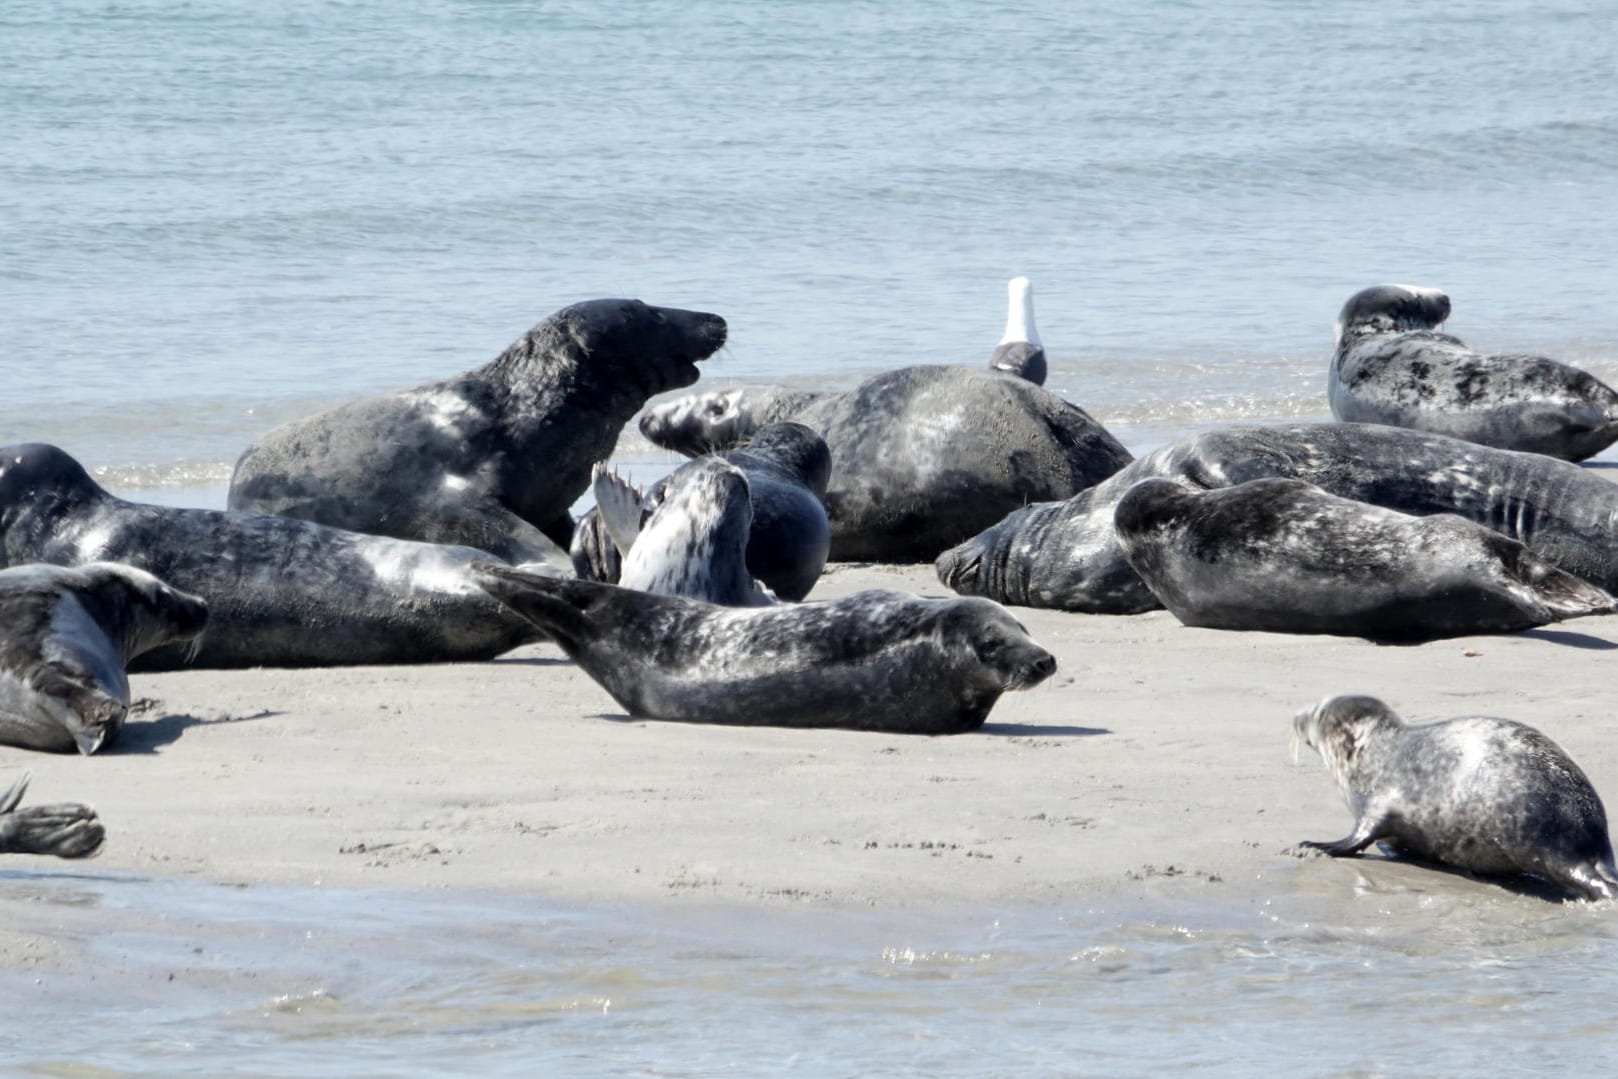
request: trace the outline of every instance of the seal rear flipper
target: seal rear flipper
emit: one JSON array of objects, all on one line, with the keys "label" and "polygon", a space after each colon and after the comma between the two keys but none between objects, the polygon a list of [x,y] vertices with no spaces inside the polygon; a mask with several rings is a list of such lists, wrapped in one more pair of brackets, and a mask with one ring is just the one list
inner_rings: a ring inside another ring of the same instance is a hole
[{"label": "seal rear flipper", "polygon": [[592,485],[601,522],[612,539],[620,556],[627,555],[641,529],[645,505],[643,493],[632,484],[606,468],[604,464],[597,463],[592,470]]},{"label": "seal rear flipper", "polygon": [[1600,587],[1546,562],[1529,550],[1508,540],[1518,547],[1515,569],[1534,594],[1557,621],[1595,614],[1609,614],[1618,611],[1618,599]]},{"label": "seal rear flipper", "polygon": [[541,628],[571,655],[580,645],[582,637],[591,632],[594,621],[585,612],[593,599],[593,589],[613,587],[598,584],[548,576],[522,569],[489,562],[478,562],[471,566],[472,578],[482,589]]},{"label": "seal rear flipper", "polygon": [[92,808],[79,804],[66,803],[9,811],[0,816],[0,852],[49,855],[65,858],[81,858],[90,856],[97,852],[104,842],[104,829]]}]

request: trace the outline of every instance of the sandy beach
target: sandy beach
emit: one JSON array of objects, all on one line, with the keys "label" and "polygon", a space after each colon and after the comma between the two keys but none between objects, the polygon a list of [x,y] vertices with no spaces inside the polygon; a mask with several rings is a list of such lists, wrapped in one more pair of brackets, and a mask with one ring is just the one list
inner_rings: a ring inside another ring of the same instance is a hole
[{"label": "sandy beach", "polygon": [[[1166,612],[1111,618],[1017,609],[1033,636],[1058,657],[1059,673],[1038,689],[1004,696],[980,733],[937,738],[633,721],[552,645],[528,647],[492,663],[393,668],[215,671],[133,676],[137,710],[116,750],[88,759],[5,750],[0,782],[31,769],[29,804],[78,799],[97,807],[110,836],[94,868],[234,883],[525,890],[568,899],[901,907],[951,902],[1063,900],[1151,886],[1252,893],[1292,842],[1342,836],[1350,820],[1319,760],[1306,748],[1295,766],[1288,752],[1291,715],[1326,694],[1357,691],[1382,696],[1413,723],[1472,713],[1505,716],[1538,725],[1573,754],[1601,792],[1618,791],[1618,737],[1602,702],[1618,621],[1593,618],[1528,633],[1395,647],[1344,638],[1186,629]],[[822,598],[876,586],[945,595],[928,567],[834,566],[813,594]],[[57,860],[9,857],[4,869],[55,873],[75,868]]]}]

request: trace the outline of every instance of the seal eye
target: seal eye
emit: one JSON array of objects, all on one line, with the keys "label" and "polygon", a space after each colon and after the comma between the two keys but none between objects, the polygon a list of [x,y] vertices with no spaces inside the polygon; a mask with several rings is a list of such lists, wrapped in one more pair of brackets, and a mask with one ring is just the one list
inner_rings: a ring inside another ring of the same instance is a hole
[{"label": "seal eye", "polygon": [[709,403],[706,409],[708,416],[717,418],[725,414],[726,409],[724,403],[719,401]]}]

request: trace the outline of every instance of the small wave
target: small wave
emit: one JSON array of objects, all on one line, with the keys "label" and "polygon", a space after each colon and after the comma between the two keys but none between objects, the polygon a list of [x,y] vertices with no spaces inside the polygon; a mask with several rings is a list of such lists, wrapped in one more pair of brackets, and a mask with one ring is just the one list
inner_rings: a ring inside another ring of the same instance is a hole
[{"label": "small wave", "polygon": [[95,479],[105,487],[134,490],[212,487],[228,483],[233,466],[230,462],[219,460],[181,460],[176,462],[119,464],[96,467],[91,470]]}]

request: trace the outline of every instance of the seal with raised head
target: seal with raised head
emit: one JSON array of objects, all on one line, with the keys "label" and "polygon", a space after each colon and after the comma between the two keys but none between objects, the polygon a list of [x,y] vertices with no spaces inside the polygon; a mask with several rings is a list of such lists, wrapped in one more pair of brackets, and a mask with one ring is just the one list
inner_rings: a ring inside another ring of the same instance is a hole
[{"label": "seal with raised head", "polygon": [[865,591],[831,601],[753,608],[728,608],[679,597],[657,596],[596,582],[546,578],[517,569],[488,565],[477,571],[484,588],[530,618],[629,713],[637,717],[705,723],[853,729],[922,734],[952,734],[978,729],[1002,693],[1034,686],[1054,673],[1056,662],[1001,606],[982,600],[928,599],[893,591]]},{"label": "seal with raised head", "polygon": [[1334,351],[1328,375],[1328,396],[1333,416],[1342,421],[1378,423],[1439,433],[1498,448],[1535,452],[1575,462],[1596,454],[1618,440],[1618,393],[1594,376],[1572,365],[1537,355],[1477,353],[1455,337],[1436,330],[1450,316],[1450,298],[1438,289],[1382,284],[1362,290],[1347,300],[1337,320]]},{"label": "seal with raised head", "polygon": [[[830,527],[822,500],[831,470],[831,457],[824,440],[806,426],[788,421],[763,425],[741,448],[723,451],[718,456],[745,473],[751,496],[752,522],[746,545],[746,571],[782,599],[796,602],[808,594],[824,569],[830,547]],[[620,577],[620,553],[597,508],[581,517],[570,551],[579,577],[618,584]],[[682,469],[658,481],[646,493],[642,510],[652,509],[663,500],[666,487]]]},{"label": "seal with raised head", "polygon": [[1045,352],[1034,321],[1032,287],[1028,278],[1020,276],[1011,279],[1008,285],[1008,313],[1004,334],[991,356],[989,368],[1020,377],[1037,385],[1043,385],[1047,376],[1047,365]]},{"label": "seal with raised head", "polygon": [[66,452],[44,443],[0,447],[0,566],[36,562],[73,566],[101,560],[129,563],[205,600],[210,608],[210,628],[194,648],[168,644],[134,659],[135,670],[185,667],[322,666],[488,659],[540,637],[533,625],[490,597],[471,580],[470,564],[490,559],[488,552],[360,534],[276,515],[153,506],[125,501],[106,492]]},{"label": "seal with raised head", "polygon": [[762,606],[775,602],[774,597],[759,585],[747,568],[746,555],[753,512],[747,477],[739,468],[715,456],[690,461],[664,480],[655,500],[648,499],[629,483],[598,464],[594,482],[599,517],[622,559],[619,583],[624,587],[662,595],[682,596],[728,606]]},{"label": "seal with raised head", "polygon": [[850,391],[808,397],[784,395],[778,387],[765,387],[759,400],[746,387],[695,395],[649,409],[639,422],[642,433],[655,444],[692,455],[725,448],[724,439],[744,440],[759,420],[793,419],[820,433],[831,450],[833,470],[824,500],[832,531],[831,560],[925,562],[1028,502],[1065,498],[1115,473],[1132,459],[1127,450],[1089,414],[1026,380],[979,368],[919,365],[874,375]]},{"label": "seal with raised head", "polygon": [[78,751],[87,756],[117,740],[131,700],[126,668],[134,657],[162,646],[195,641],[209,621],[205,601],[172,587],[145,571],[117,563],[95,562],[78,567],[32,564],[0,569],[0,744],[50,751]]},{"label": "seal with raised head", "polygon": [[1185,625],[1215,628],[1354,635],[1383,640],[1425,640],[1478,633],[1511,632],[1583,615],[1613,613],[1618,601],[1602,590],[1543,561],[1518,542],[1450,513],[1419,517],[1334,496],[1300,479],[1268,478],[1208,491],[1192,490],[1173,480],[1151,477],[1132,486],[1115,507],[1115,527],[1129,562],[1162,604]]},{"label": "seal with raised head", "polygon": [[296,517],[339,528],[406,539],[475,547],[512,562],[541,562],[563,567],[573,524],[568,509],[589,485],[592,466],[608,457],[624,424],[656,393],[691,385],[699,377],[696,364],[724,345],[727,324],[718,315],[650,306],[637,300],[603,299],[573,305],[551,315],[486,366],[413,389],[364,399],[272,430],[248,448],[235,466],[228,507]]},{"label": "seal with raised head", "polygon": [[1003,603],[1122,615],[1156,608],[1161,605],[1128,562],[1113,520],[1117,503],[1135,482],[1155,475],[1174,479],[1191,488],[1214,489],[1272,476],[1303,479],[1334,495],[1419,516],[1450,512],[1518,540],[1546,562],[1618,595],[1618,485],[1575,465],[1537,454],[1500,450],[1436,434],[1370,424],[1324,423],[1221,428],[1186,438],[1147,455],[1108,480],[1068,500],[1028,506],[941,555],[935,563],[941,581],[961,594],[985,596]]},{"label": "seal with raised head", "polygon": [[25,774],[0,796],[0,853],[39,854],[71,859],[88,857],[96,853],[104,843],[105,833],[94,809],[78,803],[62,803],[18,809],[19,804],[29,784],[30,774]]},{"label": "seal with raised head", "polygon": [[1409,726],[1383,702],[1370,696],[1332,696],[1294,718],[1294,736],[1318,751],[1356,820],[1345,838],[1329,842],[1307,841],[1299,845],[1338,857],[1354,855],[1379,841],[1403,853],[1490,877],[1533,873],[1585,899],[1605,899],[1618,895],[1618,880],[1604,806],[1587,777],[1561,747],[1532,726],[1500,718],[1464,717],[1419,726]]}]

